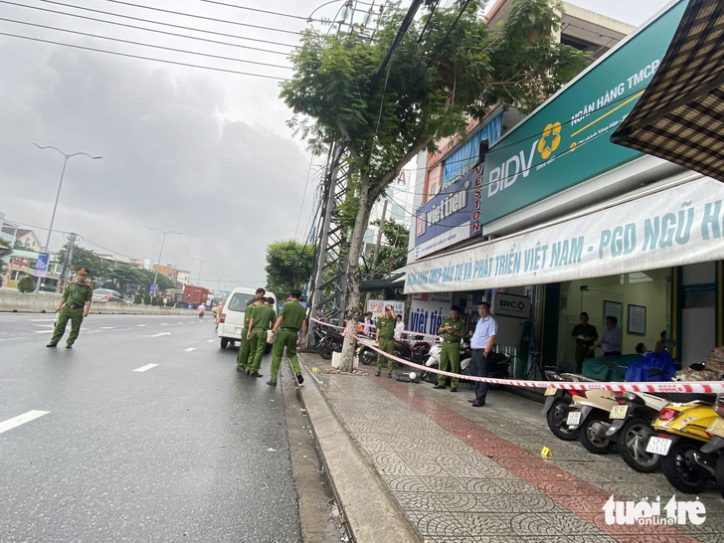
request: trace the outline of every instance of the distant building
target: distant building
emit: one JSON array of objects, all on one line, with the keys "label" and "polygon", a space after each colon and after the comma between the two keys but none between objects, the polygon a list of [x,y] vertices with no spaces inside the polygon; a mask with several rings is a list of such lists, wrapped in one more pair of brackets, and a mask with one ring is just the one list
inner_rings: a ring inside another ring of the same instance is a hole
[{"label": "distant building", "polygon": [[177,271],[175,267],[169,264],[164,266],[156,264],[153,266],[153,270],[155,270],[161,275],[165,276],[175,283],[177,282]]},{"label": "distant building", "polygon": [[36,235],[32,230],[20,228],[16,225],[12,225],[8,223],[3,223],[2,230],[3,238],[11,242],[13,247],[17,244],[24,249],[30,251],[43,252],[43,248],[42,244]]},{"label": "distant building", "polygon": [[[29,251],[16,249],[11,257],[7,272],[7,284],[3,286],[13,287],[17,287],[18,282],[26,276],[31,276],[34,282],[38,280],[34,276],[39,253],[34,251]],[[62,274],[63,268],[62,264],[55,255],[51,254],[47,269],[46,274],[42,282],[41,290],[46,291],[55,292]]]},{"label": "distant building", "polygon": [[176,270],[177,274],[176,279],[177,284],[185,286],[190,284],[191,278],[191,271],[184,270]]},{"label": "distant building", "polygon": [[98,257],[106,261],[113,267],[120,265],[133,266],[138,260],[123,255],[113,254],[98,254]]}]

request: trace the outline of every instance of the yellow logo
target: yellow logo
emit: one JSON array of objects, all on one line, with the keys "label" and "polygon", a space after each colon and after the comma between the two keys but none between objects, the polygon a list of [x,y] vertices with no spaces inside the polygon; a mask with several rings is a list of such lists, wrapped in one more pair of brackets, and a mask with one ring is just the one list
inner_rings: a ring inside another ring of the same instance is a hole
[{"label": "yellow logo", "polygon": [[545,128],[538,144],[537,148],[543,159],[547,159],[558,147],[561,141],[560,131],[561,131],[561,122],[557,122],[552,124],[548,124]]}]

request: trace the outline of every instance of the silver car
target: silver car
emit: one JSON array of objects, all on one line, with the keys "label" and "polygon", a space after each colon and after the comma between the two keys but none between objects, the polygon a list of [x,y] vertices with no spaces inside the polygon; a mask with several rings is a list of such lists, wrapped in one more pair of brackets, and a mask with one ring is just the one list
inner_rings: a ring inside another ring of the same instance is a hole
[{"label": "silver car", "polygon": [[93,291],[92,302],[124,302],[123,296],[117,291],[109,289],[104,289],[100,288]]}]

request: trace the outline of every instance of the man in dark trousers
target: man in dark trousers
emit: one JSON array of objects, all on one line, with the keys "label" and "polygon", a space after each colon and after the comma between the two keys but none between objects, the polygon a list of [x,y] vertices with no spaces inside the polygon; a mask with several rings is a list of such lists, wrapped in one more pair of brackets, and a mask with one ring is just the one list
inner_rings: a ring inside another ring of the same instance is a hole
[{"label": "man in dark trousers", "polygon": [[574,358],[576,365],[576,372],[581,373],[584,361],[594,357],[594,349],[595,343],[598,338],[598,333],[595,327],[589,323],[589,315],[585,312],[580,313],[580,324],[576,325],[572,332],[572,336],[576,343]]},{"label": "man in dark trousers", "polygon": [[51,339],[47,346],[52,348],[56,347],[64,334],[69,320],[71,321],[71,331],[68,337],[66,348],[71,348],[79,334],[82,321],[88,315],[91,303],[93,290],[88,277],[88,270],[82,267],[77,270],[76,276],[77,280],[70,283],[66,288],[60,303],[55,312],[59,313],[56,325]]},{"label": "man in dark trousers", "polygon": [[[480,318],[477,323],[471,342],[473,373],[476,377],[487,377],[489,369],[488,358],[495,343],[498,326],[497,322],[490,314],[490,304],[486,302],[481,302],[478,307]],[[475,400],[469,400],[474,407],[482,407],[486,405],[486,396],[488,388],[487,383],[481,382],[476,382],[475,388],[476,396]]]}]

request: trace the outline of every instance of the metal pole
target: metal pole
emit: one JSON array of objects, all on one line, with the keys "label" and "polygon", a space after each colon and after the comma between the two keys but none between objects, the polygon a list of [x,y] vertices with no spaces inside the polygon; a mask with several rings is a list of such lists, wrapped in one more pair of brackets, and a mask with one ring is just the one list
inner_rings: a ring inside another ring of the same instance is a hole
[{"label": "metal pole", "polygon": [[[64,161],[57,192],[49,228],[45,247],[43,252],[48,252],[56,213],[63,182],[64,175],[69,157],[69,155],[64,155]],[[37,280],[34,293],[37,294],[39,291],[42,279],[42,277],[38,277]]]},{"label": "metal pole", "polygon": [[165,238],[168,232],[164,232],[163,234],[161,247],[160,250],[158,260],[155,271],[154,278],[154,285],[158,284],[157,283],[158,267],[162,264],[160,264],[162,256],[163,246],[164,248]]}]

